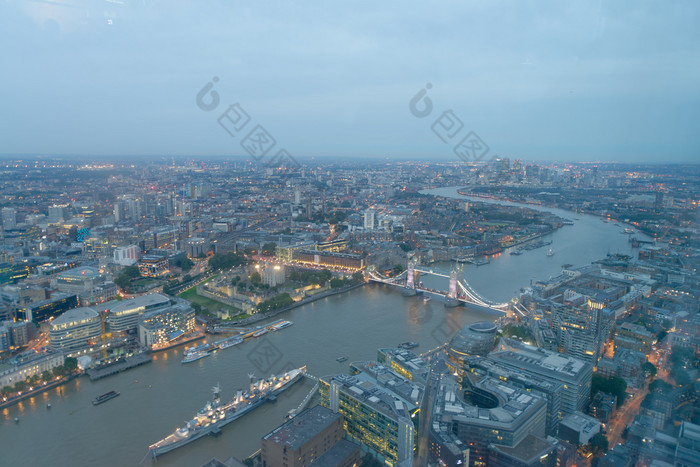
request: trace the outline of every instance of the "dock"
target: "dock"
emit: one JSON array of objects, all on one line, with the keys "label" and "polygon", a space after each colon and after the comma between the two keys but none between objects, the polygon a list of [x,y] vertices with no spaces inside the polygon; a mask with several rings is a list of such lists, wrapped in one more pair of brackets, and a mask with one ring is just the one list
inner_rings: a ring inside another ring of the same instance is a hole
[{"label": "dock", "polygon": [[86,370],[86,374],[90,377],[90,381],[95,381],[127,370],[151,362],[153,358],[145,354],[139,354],[128,358],[121,361],[104,367]]}]

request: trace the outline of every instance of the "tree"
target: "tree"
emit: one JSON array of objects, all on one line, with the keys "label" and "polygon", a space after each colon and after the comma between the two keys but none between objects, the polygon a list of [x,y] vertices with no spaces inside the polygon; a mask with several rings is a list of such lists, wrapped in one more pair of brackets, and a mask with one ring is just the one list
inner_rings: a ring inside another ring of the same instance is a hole
[{"label": "tree", "polygon": [[624,379],[614,376],[606,378],[598,374],[594,374],[592,379],[591,394],[592,398],[596,393],[600,391],[612,394],[617,397],[617,407],[621,406],[624,402],[626,395],[626,390],[627,384]]},{"label": "tree", "polygon": [[187,272],[191,270],[194,265],[194,264],[189,258],[185,257],[183,257],[179,262],[179,266],[182,270],[183,272]]},{"label": "tree", "polygon": [[667,394],[672,388],[672,386],[661,379],[654,379],[649,385],[649,392],[655,392],[661,394]]},{"label": "tree", "polygon": [[14,392],[14,389],[10,386],[3,386],[1,390],[0,389],[0,393],[4,398],[13,392]]},{"label": "tree", "polygon": [[276,251],[277,246],[275,242],[267,242],[262,246],[261,251],[261,255],[267,257],[274,256]]},{"label": "tree", "polygon": [[215,254],[209,259],[208,264],[209,268],[213,270],[219,270],[228,269],[246,264],[247,262],[246,258],[241,254],[237,252],[231,252],[223,254],[219,253]]},{"label": "tree", "polygon": [[53,372],[54,376],[61,377],[65,375],[65,370],[63,365],[60,365],[53,368]]},{"label": "tree", "polygon": [[262,281],[261,276],[259,272],[256,271],[252,273],[249,278],[251,283],[255,285],[259,285],[261,282]]},{"label": "tree", "polygon": [[397,275],[401,274],[404,270],[404,269],[403,265],[399,264],[396,264],[393,269],[395,275]]},{"label": "tree", "polygon": [[25,381],[18,381],[14,386],[14,390],[20,392],[24,392],[29,386],[27,382]]},{"label": "tree", "polygon": [[352,274],[352,278],[354,282],[360,282],[364,280],[364,276],[362,272],[358,271]]},{"label": "tree", "polygon": [[66,357],[64,363],[64,367],[66,372],[70,373],[74,371],[78,368],[78,362],[76,358],[70,357]]},{"label": "tree", "polygon": [[591,439],[589,443],[592,452],[597,456],[602,456],[608,450],[609,444],[607,437],[601,433],[596,433]]},{"label": "tree", "polygon": [[135,278],[140,276],[140,274],[139,270],[137,266],[129,266],[125,267],[121,274],[122,274],[130,278]]},{"label": "tree", "polygon": [[645,362],[642,366],[642,371],[645,375],[647,377],[653,377],[657,374],[657,370],[655,366],[651,363],[649,362]]},{"label": "tree", "polygon": [[53,378],[53,377],[50,371],[46,370],[44,370],[41,375],[41,379],[44,381],[48,382],[52,380]]}]

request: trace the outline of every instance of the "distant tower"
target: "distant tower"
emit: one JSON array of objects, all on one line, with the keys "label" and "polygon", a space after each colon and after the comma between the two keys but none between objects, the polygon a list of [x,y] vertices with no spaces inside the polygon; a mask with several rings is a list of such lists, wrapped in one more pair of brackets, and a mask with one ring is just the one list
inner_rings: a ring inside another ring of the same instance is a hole
[{"label": "distant tower", "polygon": [[10,229],[16,229],[16,210],[10,207],[6,207],[2,209],[1,213],[2,219],[2,223],[5,230]]},{"label": "distant tower", "polygon": [[368,209],[364,211],[364,228],[370,230],[374,229],[375,221],[375,210],[371,208]]},{"label": "distant tower", "polygon": [[299,205],[301,204],[301,194],[300,189],[297,185],[294,190],[294,204]]}]

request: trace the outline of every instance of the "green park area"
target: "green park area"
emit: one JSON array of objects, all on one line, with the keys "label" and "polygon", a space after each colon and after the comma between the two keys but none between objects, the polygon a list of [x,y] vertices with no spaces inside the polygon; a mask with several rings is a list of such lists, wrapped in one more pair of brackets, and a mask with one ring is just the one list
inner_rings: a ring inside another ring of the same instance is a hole
[{"label": "green park area", "polygon": [[197,313],[206,313],[214,316],[216,311],[228,311],[231,318],[241,319],[248,316],[239,309],[234,307],[197,294],[196,290],[196,286],[194,286],[177,295],[178,296],[191,302]]}]

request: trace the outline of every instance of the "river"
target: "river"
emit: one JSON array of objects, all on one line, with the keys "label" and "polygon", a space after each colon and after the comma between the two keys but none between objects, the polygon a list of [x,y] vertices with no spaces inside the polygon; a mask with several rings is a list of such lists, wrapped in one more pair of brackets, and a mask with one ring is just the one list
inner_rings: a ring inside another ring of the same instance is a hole
[{"label": "river", "polygon": [[[232,398],[236,390],[247,385],[249,372],[263,378],[291,367],[306,365],[310,374],[320,376],[347,371],[347,363],[354,360],[375,359],[377,348],[391,346],[409,340],[419,342],[418,352],[424,352],[447,340],[459,327],[475,321],[496,319],[496,315],[472,310],[463,307],[447,309],[436,299],[426,303],[419,297],[406,298],[390,286],[368,285],[343,294],[329,297],[282,314],[276,317],[295,321],[293,326],[223,351],[189,364],[181,364],[182,347],[155,354],[152,363],[95,382],[82,378],[0,411],[0,465],[106,466],[149,465],[154,462],[145,457],[148,445],[164,437],[193,416],[210,397],[212,386],[220,384],[224,401]],[[464,277],[475,290],[488,299],[499,301],[510,299],[533,280],[558,275],[564,263],[582,266],[611,253],[632,253],[626,237],[619,232],[623,229],[590,216],[548,209],[567,218],[579,217],[574,226],[567,226],[550,235],[555,255],[547,258],[545,248],[529,251],[520,256],[500,255],[484,266],[465,265]],[[223,460],[231,456],[243,458],[259,449],[261,437],[282,422],[285,414],[298,405],[314,384],[310,380],[291,386],[274,404],[268,403],[224,428],[219,438],[205,437],[159,458],[153,465],[174,466],[199,466],[214,457]],[[92,406],[92,398],[111,390],[119,391],[122,395],[99,406]],[[462,198],[454,187],[427,191],[435,195]],[[447,289],[447,278],[430,277],[422,280],[437,288]],[[451,263],[433,265],[437,269],[449,271]],[[348,362],[337,363],[338,356],[348,356]]]}]

